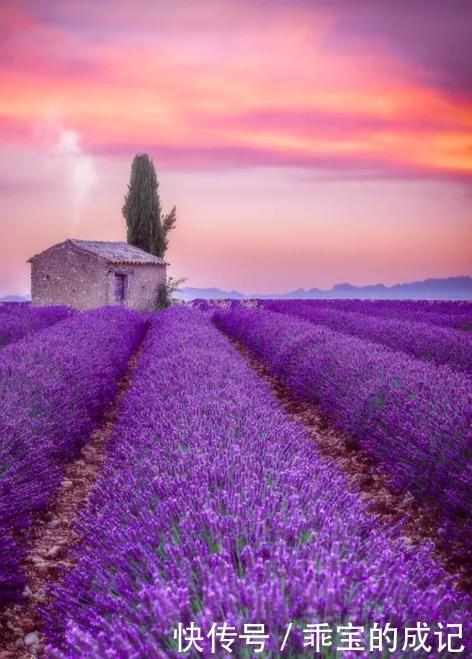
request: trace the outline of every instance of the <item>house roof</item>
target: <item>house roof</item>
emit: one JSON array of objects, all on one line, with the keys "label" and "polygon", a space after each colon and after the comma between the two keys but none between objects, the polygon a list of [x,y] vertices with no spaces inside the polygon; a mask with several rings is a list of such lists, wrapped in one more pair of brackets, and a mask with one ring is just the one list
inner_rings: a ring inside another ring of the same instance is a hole
[{"label": "house roof", "polygon": [[[124,242],[94,241],[71,239],[59,244],[53,246],[41,253],[43,254],[53,248],[68,243],[81,251],[87,252],[105,260],[110,263],[146,264],[169,265],[161,258],[153,255],[141,249]],[[36,254],[30,261],[38,256]]]}]

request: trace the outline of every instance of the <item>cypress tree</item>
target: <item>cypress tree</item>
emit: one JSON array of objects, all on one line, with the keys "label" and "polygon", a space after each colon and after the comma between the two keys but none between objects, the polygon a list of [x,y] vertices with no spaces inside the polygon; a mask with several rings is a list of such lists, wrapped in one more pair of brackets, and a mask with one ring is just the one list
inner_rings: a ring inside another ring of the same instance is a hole
[{"label": "cypress tree", "polygon": [[127,224],[127,242],[157,256],[163,257],[168,245],[167,233],[175,227],[176,217],[176,211],[175,206],[169,214],[162,216],[159,193],[159,186],[153,162],[147,154],[136,154],[132,163],[130,181],[122,210],[123,215]]}]

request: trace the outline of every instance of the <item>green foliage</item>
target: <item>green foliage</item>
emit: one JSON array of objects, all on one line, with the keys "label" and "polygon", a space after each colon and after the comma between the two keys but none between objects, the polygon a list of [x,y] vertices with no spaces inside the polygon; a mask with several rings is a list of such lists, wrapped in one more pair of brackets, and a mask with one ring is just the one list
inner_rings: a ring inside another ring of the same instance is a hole
[{"label": "green foliage", "polygon": [[159,288],[156,303],[156,310],[160,311],[172,305],[178,303],[174,296],[180,289],[180,286],[187,280],[184,278],[176,279],[169,277],[166,283],[161,284]]},{"label": "green foliage", "polygon": [[156,311],[160,311],[170,306],[170,303],[168,297],[167,291],[167,287],[165,283],[161,283],[158,289],[156,304]]},{"label": "green foliage", "polygon": [[132,163],[130,180],[122,211],[127,224],[127,242],[159,257],[163,257],[168,246],[168,234],[176,225],[176,210],[175,206],[169,214],[162,214],[159,193],[159,184],[152,159],[146,154],[136,154]]}]

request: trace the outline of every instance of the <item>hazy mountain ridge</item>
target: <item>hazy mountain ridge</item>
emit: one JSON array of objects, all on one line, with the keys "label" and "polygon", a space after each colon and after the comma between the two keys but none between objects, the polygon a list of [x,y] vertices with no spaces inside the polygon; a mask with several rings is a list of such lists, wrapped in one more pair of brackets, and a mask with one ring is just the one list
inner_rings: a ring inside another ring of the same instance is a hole
[{"label": "hazy mountain ridge", "polygon": [[14,295],[6,295],[0,298],[0,303],[7,302],[28,302],[32,299],[31,298],[30,296]]},{"label": "hazy mountain ridge", "polygon": [[468,276],[441,278],[430,279],[388,286],[381,284],[358,286],[348,283],[340,283],[327,290],[313,288],[306,290],[302,288],[285,293],[263,294],[247,294],[236,291],[227,291],[216,288],[183,287],[178,297],[185,301],[198,298],[209,299],[247,299],[251,298],[272,299],[323,299],[350,298],[373,299],[395,299],[472,300],[472,277]]}]

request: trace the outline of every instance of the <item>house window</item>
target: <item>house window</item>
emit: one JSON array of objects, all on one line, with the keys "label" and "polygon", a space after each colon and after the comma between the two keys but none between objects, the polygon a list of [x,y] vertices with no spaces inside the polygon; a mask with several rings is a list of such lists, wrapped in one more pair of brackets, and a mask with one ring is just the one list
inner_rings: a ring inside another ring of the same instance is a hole
[{"label": "house window", "polygon": [[127,286],[127,275],[120,273],[114,273],[114,299],[116,303],[123,303],[125,299]]}]

